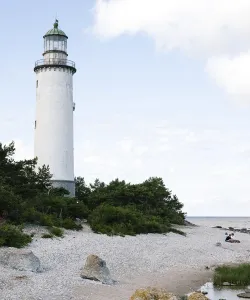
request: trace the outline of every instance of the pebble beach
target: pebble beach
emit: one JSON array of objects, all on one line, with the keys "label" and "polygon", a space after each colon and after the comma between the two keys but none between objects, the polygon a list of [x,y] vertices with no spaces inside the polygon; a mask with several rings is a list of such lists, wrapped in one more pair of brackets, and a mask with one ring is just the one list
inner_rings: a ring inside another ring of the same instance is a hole
[{"label": "pebble beach", "polygon": [[[194,291],[203,284],[211,279],[212,273],[211,268],[216,265],[224,263],[237,263],[250,261],[250,235],[242,233],[237,233],[237,238],[242,242],[238,244],[224,243],[225,231],[204,226],[180,228],[187,233],[187,237],[171,233],[166,235],[154,234],[120,237],[110,237],[93,233],[86,225],[83,230],[78,232],[66,231],[63,238],[43,239],[41,235],[45,229],[41,227],[28,227],[26,231],[35,233],[32,243],[26,248],[31,250],[41,260],[42,272],[38,273],[14,270],[5,266],[0,266],[0,300],[7,300],[117,300],[127,300],[137,288],[152,286],[165,288],[179,295]],[[82,279],[80,273],[89,254],[95,254],[105,260],[113,279],[118,282],[114,285],[107,285]],[[217,242],[221,242],[221,246],[216,246]]]}]

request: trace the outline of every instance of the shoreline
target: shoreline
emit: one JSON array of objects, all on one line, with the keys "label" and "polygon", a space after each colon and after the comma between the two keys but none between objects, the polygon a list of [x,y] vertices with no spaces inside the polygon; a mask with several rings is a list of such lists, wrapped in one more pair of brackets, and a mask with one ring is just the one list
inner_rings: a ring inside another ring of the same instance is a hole
[{"label": "shoreline", "polygon": [[[241,244],[232,244],[224,243],[224,234],[221,230],[198,225],[200,226],[180,227],[187,233],[186,237],[176,234],[170,233],[166,235],[154,234],[120,237],[116,236],[110,237],[93,233],[87,225],[80,232],[65,231],[65,238],[44,239],[39,237],[45,230],[41,227],[30,226],[24,229],[30,233],[35,232],[34,240],[26,249],[32,250],[35,255],[39,258],[44,269],[43,273],[22,272],[7,268],[0,265],[0,292],[2,300],[17,300],[21,299],[30,300],[46,299],[61,300],[128,300],[136,289],[150,286],[163,288],[178,295],[183,295],[197,290],[212,278],[212,269],[206,270],[206,265],[210,268],[216,265],[227,263],[238,263],[249,261],[250,255],[250,241],[249,236],[243,233],[238,233],[236,237],[241,240]],[[85,280],[80,277],[80,272],[88,255],[95,254],[105,260],[112,276],[118,283],[111,286]],[[14,279],[18,276],[27,276],[20,280]],[[222,242],[222,247],[216,246],[216,242]]]}]

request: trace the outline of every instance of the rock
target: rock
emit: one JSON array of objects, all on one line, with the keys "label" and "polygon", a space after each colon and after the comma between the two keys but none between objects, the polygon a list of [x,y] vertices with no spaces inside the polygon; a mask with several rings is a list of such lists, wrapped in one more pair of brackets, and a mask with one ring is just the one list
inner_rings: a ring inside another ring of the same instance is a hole
[{"label": "rock", "polygon": [[208,300],[208,299],[204,294],[197,292],[195,292],[188,296],[188,300]]},{"label": "rock", "polygon": [[30,250],[24,249],[20,249],[9,247],[11,248],[4,248],[0,249],[0,264],[21,271],[28,271],[37,272],[41,271],[40,261],[38,257],[34,255],[34,253]]},{"label": "rock", "polygon": [[222,229],[222,226],[214,226],[216,227],[212,227],[215,228]]},{"label": "rock", "polygon": [[235,286],[235,284],[232,284],[228,282],[224,282],[223,281],[222,286]]},{"label": "rock", "polygon": [[245,298],[250,299],[250,293],[246,292],[248,293],[241,293],[237,295],[239,298]]},{"label": "rock", "polygon": [[144,288],[136,290],[134,294],[130,297],[130,300],[178,300],[178,299],[174,294],[170,293],[163,289],[153,288],[148,287],[150,288]]},{"label": "rock", "polygon": [[239,232],[243,233],[247,233],[249,231],[245,228],[243,228],[239,230],[241,231]]},{"label": "rock", "polygon": [[250,293],[250,289],[248,288],[249,289],[245,289],[245,293]]},{"label": "rock", "polygon": [[229,231],[233,231],[236,230],[232,227],[229,227],[228,229]]},{"label": "rock", "polygon": [[89,255],[86,260],[85,264],[80,276],[84,279],[94,280],[95,281],[99,281],[106,284],[113,284],[115,281],[111,278],[109,269],[107,268],[106,263],[106,262],[97,256],[95,255]]},{"label": "rock", "polygon": [[215,245],[218,247],[221,247],[222,245],[222,243],[221,242],[217,242]]}]

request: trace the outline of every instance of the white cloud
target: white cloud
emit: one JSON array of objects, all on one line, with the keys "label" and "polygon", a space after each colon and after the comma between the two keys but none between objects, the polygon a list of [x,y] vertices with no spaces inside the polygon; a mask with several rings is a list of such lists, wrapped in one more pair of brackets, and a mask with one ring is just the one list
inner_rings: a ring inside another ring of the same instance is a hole
[{"label": "white cloud", "polygon": [[250,64],[250,17],[250,0],[191,0],[193,1],[182,0],[97,0],[94,12],[94,23],[91,29],[94,34],[105,39],[117,37],[124,34],[134,35],[139,34],[146,34],[154,41],[157,48],[166,51],[177,49],[188,55],[192,55],[195,58],[199,57],[208,61],[206,69],[211,76],[225,91],[236,99],[250,99],[250,86],[249,82]]},{"label": "white cloud", "polygon": [[[250,2],[247,0],[196,0],[189,1],[183,0],[100,0],[96,2],[95,11],[95,23],[93,28],[93,32],[98,35],[105,38],[111,38],[116,37],[122,34],[136,34],[141,33],[149,35],[159,47],[168,50],[176,48],[188,51],[195,51],[200,50],[207,53],[217,53],[228,49],[229,45],[233,50],[249,45],[250,20],[249,16],[250,10]],[[240,42],[241,46],[232,43],[232,37],[236,42]]]},{"label": "white cloud", "polygon": [[210,75],[214,78],[218,85],[224,89],[228,94],[232,95],[235,99],[240,99],[245,102],[249,102],[250,100],[249,95],[250,97],[250,50],[247,52],[241,53],[237,56],[231,57],[228,56],[216,57],[209,59],[207,65],[206,69]]}]

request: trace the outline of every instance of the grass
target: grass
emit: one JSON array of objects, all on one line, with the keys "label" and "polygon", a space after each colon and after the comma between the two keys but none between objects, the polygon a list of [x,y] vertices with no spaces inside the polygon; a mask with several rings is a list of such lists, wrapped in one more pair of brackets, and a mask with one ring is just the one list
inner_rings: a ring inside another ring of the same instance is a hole
[{"label": "grass", "polygon": [[53,235],[48,233],[46,233],[42,235],[42,238],[53,238]]},{"label": "grass", "polygon": [[225,265],[217,267],[215,270],[213,281],[215,286],[219,286],[223,285],[224,282],[227,282],[233,285],[242,286],[246,286],[250,284],[250,264],[246,263],[242,264],[240,264],[235,266],[231,266]]},{"label": "grass", "polygon": [[59,237],[63,237],[63,233],[64,233],[62,229],[57,227],[50,227],[49,230],[52,235]]}]

